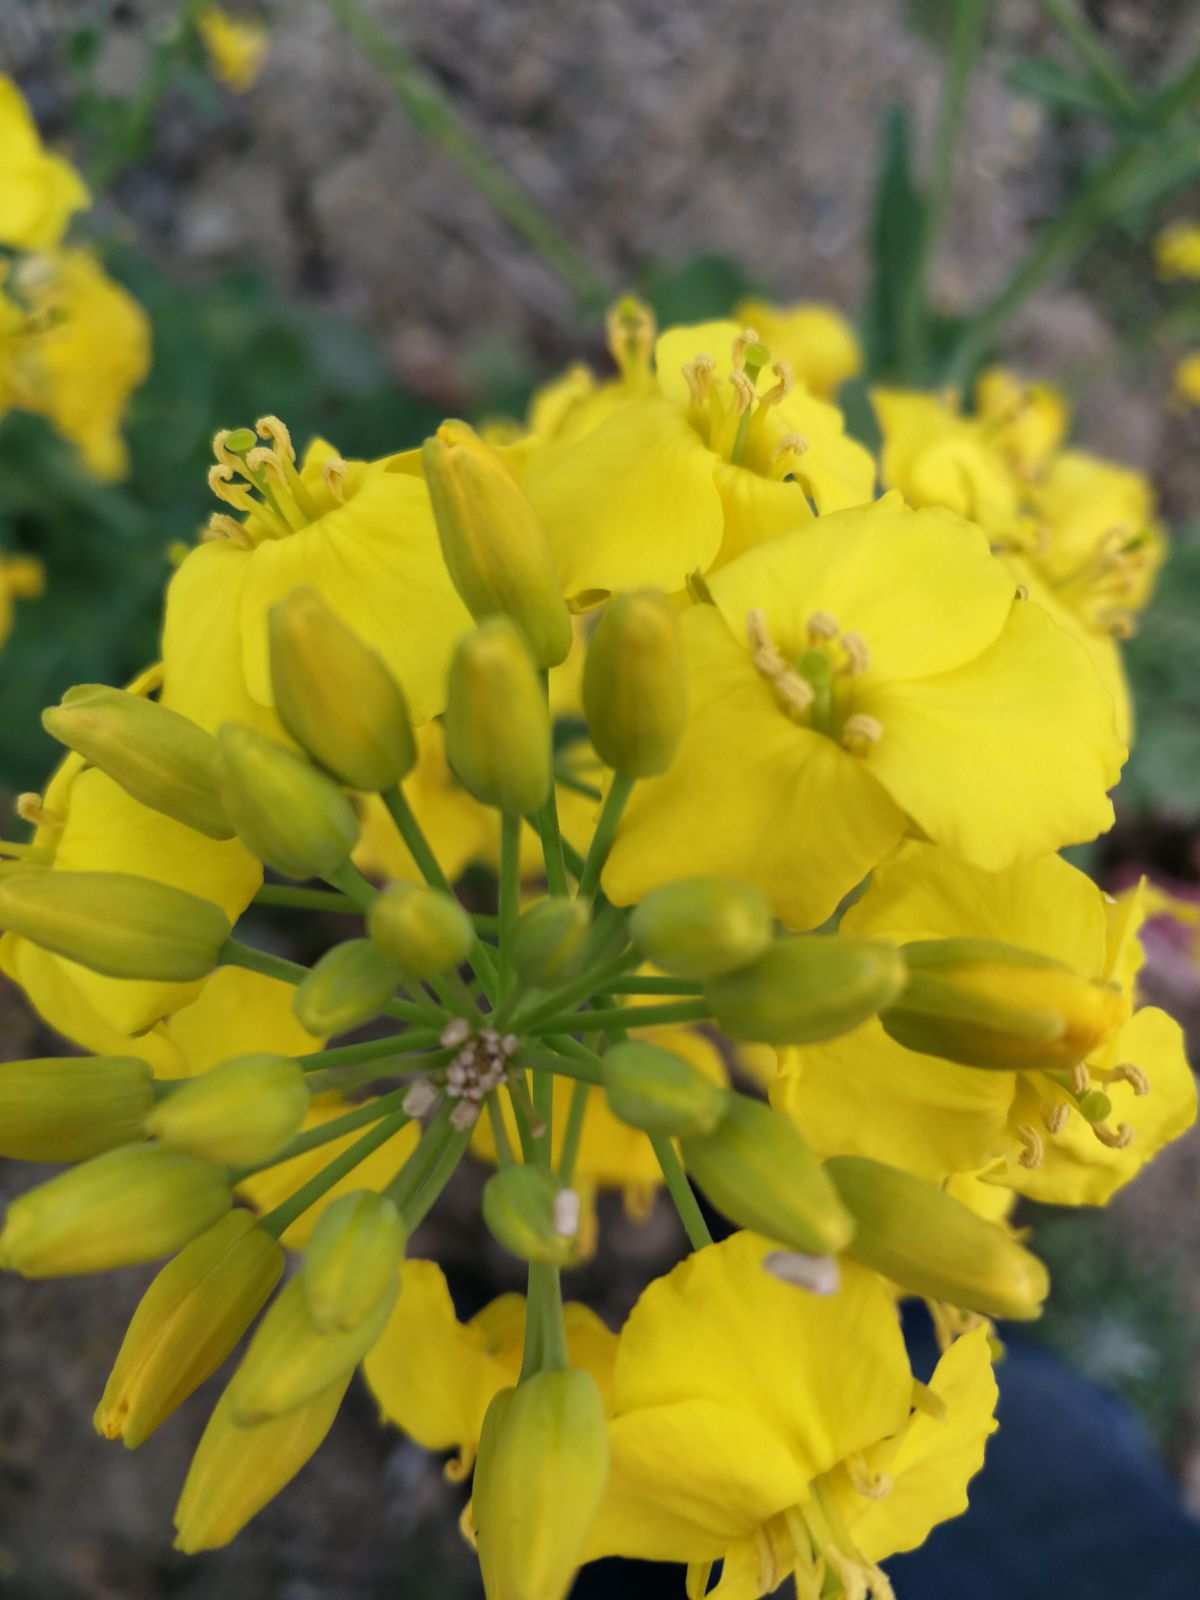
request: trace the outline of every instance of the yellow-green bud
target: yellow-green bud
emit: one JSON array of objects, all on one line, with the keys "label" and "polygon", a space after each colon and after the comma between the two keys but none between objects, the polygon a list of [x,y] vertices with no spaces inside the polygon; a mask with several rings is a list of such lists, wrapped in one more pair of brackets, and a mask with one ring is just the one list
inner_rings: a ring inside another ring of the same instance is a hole
[{"label": "yellow-green bud", "polygon": [[603,1059],[605,1092],[610,1110],[622,1121],[647,1133],[677,1136],[710,1133],[717,1127],[729,1104],[730,1092],[722,1085],[712,1081],[683,1058],[660,1047],[640,1041],[624,1041],[609,1048]]},{"label": "yellow-green bud", "polygon": [[225,723],[219,730],[221,793],[228,815],[249,851],[282,875],[291,878],[328,877],[346,863],[359,837],[359,820],[349,797],[333,780],[286,747],[243,726]]},{"label": "yellow-green bud", "polygon": [[987,939],[961,939],[917,941],[902,947],[910,975],[904,989],[880,1017],[886,1031],[904,1047],[984,1069],[1070,1069],[1098,1045],[1128,1016],[1128,1004],[1116,985],[1086,979],[1061,962],[1035,952]]},{"label": "yellow-green bud", "polygon": [[370,938],[388,958],[396,962],[405,973],[424,981],[461,965],[476,941],[473,925],[468,914],[454,897],[433,888],[395,883],[384,889],[372,902],[367,921]]},{"label": "yellow-green bud", "polygon": [[297,987],[293,1001],[294,1012],[303,1027],[315,1036],[326,1037],[347,1031],[377,1015],[395,995],[401,976],[397,964],[369,939],[357,938],[334,946],[324,954]]},{"label": "yellow-green bud", "polygon": [[458,778],[476,799],[510,814],[525,815],[537,811],[549,796],[551,780],[550,729],[546,698],[533,661],[518,629],[508,618],[492,618],[460,640],[450,665],[444,723],[447,758]]},{"label": "yellow-green bud", "polygon": [[787,1117],[758,1101],[731,1092],[723,1117],[712,1132],[684,1138],[680,1144],[685,1165],[713,1204],[739,1226],[762,1233],[801,1253],[822,1256],[837,1254],[846,1247],[853,1233],[853,1220],[814,1153]]},{"label": "yellow-green bud", "polygon": [[157,981],[188,981],[205,977],[213,970],[232,929],[223,911],[211,902],[155,880],[122,873],[76,872],[30,868],[0,877],[0,927],[106,976]]},{"label": "yellow-green bud", "polygon": [[620,594],[608,603],[589,641],[582,682],[583,706],[593,747],[608,765],[632,778],[659,775],[669,768],[683,735],[687,715],[686,674],[678,612],[666,597],[657,591],[643,590]]},{"label": "yellow-green bud", "polygon": [[423,447],[424,472],[435,517],[445,566],[462,600],[477,622],[493,616],[510,616],[528,640],[535,662],[546,669],[564,661],[572,644],[572,626],[547,538],[531,505],[500,457],[465,422],[447,421]]},{"label": "yellow-green bud", "polygon": [[310,1100],[303,1070],[293,1059],[279,1055],[261,1053],[232,1058],[169,1091],[145,1119],[145,1131],[165,1144],[220,1164],[243,1166],[269,1161],[301,1128]]},{"label": "yellow-green bud", "polygon": [[299,1408],[351,1371],[376,1343],[386,1325],[399,1290],[399,1278],[397,1274],[365,1319],[352,1328],[321,1331],[312,1319],[302,1272],[290,1280],[264,1316],[229,1387],[233,1421],[240,1426],[251,1426]]},{"label": "yellow-green bud", "polygon": [[482,1426],[471,1510],[487,1600],[564,1600],[580,1561],[608,1479],[609,1455],[606,1424],[600,1391],[589,1372],[575,1369],[539,1372],[514,1389],[500,1390],[490,1404]]},{"label": "yellow-green bud", "polygon": [[269,611],[268,628],[272,685],[277,713],[288,732],[319,764],[352,789],[376,792],[400,783],[416,764],[417,749],[405,696],[381,657],[350,630],[312,587],[295,588]]},{"label": "yellow-green bud", "polygon": [[551,1173],[531,1165],[513,1165],[495,1172],[484,1187],[482,1199],[483,1217],[491,1232],[503,1247],[522,1260],[558,1266],[566,1265],[574,1256],[578,1221],[577,1208],[570,1204],[563,1205],[561,1196],[570,1202],[572,1192],[561,1188]]},{"label": "yellow-green bud", "polygon": [[696,877],[664,885],[650,892],[634,910],[629,923],[630,936],[643,955],[662,971],[687,979],[710,979],[744,967],[759,958],[772,942],[774,922],[769,897],[757,886],[718,877]]},{"label": "yellow-green bud", "polygon": [[365,1190],[341,1196],[322,1213],[305,1254],[302,1276],[310,1320],[319,1332],[351,1331],[361,1325],[395,1286],[406,1248],[406,1233],[397,1207],[385,1195]]},{"label": "yellow-green bud", "polygon": [[904,959],[897,948],[887,944],[831,935],[804,935],[776,941],[755,963],[707,982],[704,996],[722,1028],[736,1038],[774,1044],[799,1044],[822,1040],[848,1032],[892,1002],[901,991],[905,976]]},{"label": "yellow-green bud", "polygon": [[284,1250],[272,1236],[259,1227],[253,1213],[236,1208],[188,1244],[159,1272],[142,1298],[127,1331],[93,1420],[98,1433],[110,1439],[121,1438],[128,1449],[139,1446],[223,1363],[265,1303],[283,1272]]},{"label": "yellow-green bud", "polygon": [[0,1156],[22,1160],[50,1162],[77,1162],[140,1138],[144,1116],[154,1103],[152,1071],[143,1060],[115,1057],[48,1058],[0,1064]]},{"label": "yellow-green bud", "polygon": [[566,982],[580,970],[586,953],[590,924],[588,903],[577,898],[553,896],[542,899],[528,908],[519,918],[513,935],[511,956],[514,967],[525,984],[535,987],[550,987]]},{"label": "yellow-green bud", "polygon": [[214,738],[189,719],[141,695],[101,685],[82,685],[68,689],[60,705],[42,712],[43,725],[51,736],[109,775],[137,801],[217,840],[235,836],[220,798],[217,774],[217,748]]},{"label": "yellow-green bud", "polygon": [[991,1317],[1022,1320],[1037,1319],[1049,1289],[1049,1276],[1043,1262],[1022,1247],[1008,1230],[979,1216],[935,1184],[893,1167],[860,1157],[838,1157],[826,1162],[826,1169],[855,1222],[855,1231],[846,1253],[911,1292]]},{"label": "yellow-green bud", "polygon": [[0,1237],[0,1266],[32,1278],[86,1274],[153,1260],[180,1248],[231,1208],[232,1196],[223,1170],[189,1155],[148,1143],[127,1145],[92,1158],[11,1201]]}]

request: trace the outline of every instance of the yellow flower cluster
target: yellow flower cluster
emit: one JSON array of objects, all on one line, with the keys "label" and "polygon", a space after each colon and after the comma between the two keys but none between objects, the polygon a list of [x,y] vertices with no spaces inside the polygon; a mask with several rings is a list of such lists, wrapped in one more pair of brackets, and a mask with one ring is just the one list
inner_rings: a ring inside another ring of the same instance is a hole
[{"label": "yellow flower cluster", "polygon": [[11,80],[0,75],[0,245],[20,253],[0,275],[0,412],[18,408],[44,416],[77,448],[88,469],[102,479],[120,478],[128,466],[120,425],[130,394],[145,378],[150,362],[149,324],[137,302],[107,275],[93,251],[61,244],[72,216],[90,204],[89,192],[79,174],[64,159],[45,150],[23,98]]},{"label": "yellow flower cluster", "polygon": [[[68,1166],[11,1204],[0,1239],[2,1264],[33,1278],[169,1257],[134,1315],[95,1417],[100,1432],[136,1447],[252,1333],[201,1441],[176,1512],[181,1550],[228,1542],[315,1452],[360,1364],[385,1416],[474,1482],[464,1519],[490,1600],[562,1600],[580,1563],[612,1554],[686,1563],[689,1593],[754,1600],[792,1575],[802,1600],[879,1600],[892,1592],[879,1563],[962,1511],[995,1419],[992,1319],[1037,1317],[1048,1277],[1005,1220],[1013,1197],[1099,1205],[1195,1119],[1195,1092],[1176,1023],[1136,998],[1143,891],[1112,900],[1055,852],[1107,828],[1131,721],[1119,654],[1164,553],[1150,489],[1137,475],[1063,446],[1066,412],[1056,392],[988,372],[967,415],[947,396],[880,392],[881,462],[848,435],[833,394],[859,360],[846,325],[820,307],[744,307],[747,320],[657,330],[647,307],[625,299],[609,315],[610,378],[577,367],[537,395],[525,425],[444,423],[422,449],[362,462],[318,439],[300,457],[277,417],[218,434],[209,482],[221,506],[168,587],[160,663],[124,690],[84,684],[43,717],[68,754],[44,793],[21,801],[35,834],[0,867],[0,964],[50,1023],[95,1056],[0,1067],[0,1154]],[[694,1252],[644,1292],[619,1333],[561,1294],[561,1274],[604,1245],[591,1201],[607,1185],[639,1215],[667,1188]],[[528,1269],[528,1296],[506,1295],[460,1323],[440,1269],[407,1246],[467,1151],[490,1164],[482,1221]],[[362,918],[309,969],[243,942],[233,927],[252,905]],[[944,1353],[928,1385],[913,1376],[896,1309],[906,1293],[930,1303]],[[303,1258],[276,1298],[287,1246]]]}]

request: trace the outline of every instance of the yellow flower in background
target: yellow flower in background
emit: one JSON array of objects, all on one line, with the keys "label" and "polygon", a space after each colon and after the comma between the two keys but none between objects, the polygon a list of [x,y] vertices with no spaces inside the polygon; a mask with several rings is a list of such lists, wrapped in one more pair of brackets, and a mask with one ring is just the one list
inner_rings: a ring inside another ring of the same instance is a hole
[{"label": "yellow flower in background", "polygon": [[0,646],[6,640],[11,630],[13,619],[13,600],[39,597],[44,593],[45,581],[44,568],[40,562],[30,557],[11,556],[0,554]]},{"label": "yellow flower in background", "polygon": [[73,213],[90,204],[90,195],[81,177],[67,161],[45,150],[24,98],[11,78],[0,74],[0,244],[19,250],[48,250],[59,243]]},{"label": "yellow flower in background", "polygon": [[984,421],[986,434],[1022,477],[1034,478],[1043,470],[1064,441],[1070,418],[1065,398],[1061,390],[1047,383],[1027,383],[1005,368],[993,367],[984,371],[976,383],[975,399],[978,416]]},{"label": "yellow flower in background", "polygon": [[756,298],[746,298],[734,307],[733,316],[737,321],[752,328],[777,357],[789,363],[795,377],[820,399],[834,400],[841,385],[863,369],[862,351],[852,324],[837,309],[820,303],[804,302],[781,306]]},{"label": "yellow flower in background", "polygon": [[992,428],[982,419],[961,415],[955,397],[883,388],[872,390],[871,399],[882,431],[881,474],[885,487],[899,490],[913,507],[944,507],[978,524],[990,535],[1012,535],[1022,524],[1018,480]]},{"label": "yellow flower in background", "polygon": [[589,1559],[611,1554],[689,1564],[689,1593],[704,1593],[712,1563],[724,1561],[720,1583],[710,1592],[724,1600],[759,1600],[794,1573],[800,1595],[890,1593],[877,1562],[921,1543],[934,1526],[966,1509],[968,1483],[982,1464],[986,1439],[993,1430],[996,1389],[983,1330],[960,1339],[938,1363],[921,1410],[891,1291],[879,1276],[842,1262],[840,1288],[830,1296],[811,1295],[777,1279],[765,1265],[773,1246],[754,1235],[741,1233],[697,1253],[646,1289],[619,1334],[611,1395],[609,1487],[588,1543]]},{"label": "yellow flower in background", "polygon": [[[413,1259],[404,1264],[402,1289],[386,1329],[365,1360],[364,1373],[384,1419],[403,1430],[426,1449],[458,1452],[445,1471],[456,1482],[468,1475],[476,1454],[484,1416],[495,1393],[516,1383],[520,1371],[525,1324],[525,1298],[515,1293],[499,1296],[466,1322],[459,1322],[442,1269],[435,1262]],[[589,1371],[606,1398],[609,1393],[617,1339],[593,1311],[579,1302],[567,1301],[564,1307],[567,1348],[572,1364]]]},{"label": "yellow flower in background", "polygon": [[115,480],[126,472],[129,458],[119,429],[131,395],[145,378],[150,366],[150,325],[138,302],[105,273],[97,257],[88,250],[76,249],[22,258],[10,276],[14,293],[26,312],[20,335],[9,339],[7,385],[11,405],[45,416],[62,435],[75,444],[88,468],[98,477]]},{"label": "yellow flower in background", "polygon": [[[1138,893],[1113,902],[1082,873],[1051,855],[994,874],[965,865],[932,846],[913,842],[877,870],[865,895],[845,913],[841,927],[857,936],[901,941],[962,937],[992,939],[1050,956],[1088,978],[1117,986],[1118,1012],[1073,1082],[1070,1074],[972,1068],[902,1048],[875,1019],[834,1041],[785,1051],[771,1100],[791,1115],[818,1149],[827,1154],[853,1153],[891,1162],[928,1178],[968,1172],[1051,1204],[1101,1204],[1195,1120],[1197,1095],[1177,1023],[1155,1007],[1134,1008],[1134,986],[1142,955],[1137,933],[1145,913]],[[1112,1106],[1100,1123],[1091,1123],[1078,1108],[1089,1089],[1099,1089]]]},{"label": "yellow flower in background", "polygon": [[1175,398],[1185,406],[1193,406],[1200,405],[1200,352],[1194,352],[1180,360],[1175,367],[1173,377],[1173,391]]},{"label": "yellow flower in background", "polygon": [[689,722],[672,769],[636,786],[604,874],[606,893],[626,905],[669,878],[706,872],[748,879],[771,894],[777,913],[796,930],[817,926],[907,832],[924,833],[965,859],[992,870],[1105,830],[1113,815],[1105,792],[1116,781],[1125,753],[1115,730],[1111,700],[1081,646],[1034,603],[1014,598],[1015,584],[978,529],[938,509],[913,513],[890,497],[868,509],[819,518],[803,531],[759,546],[708,579],[713,605],[695,605],[682,616],[689,671]]},{"label": "yellow flower in background", "polygon": [[1154,261],[1160,279],[1200,279],[1200,225],[1189,221],[1177,221],[1160,230],[1154,241]]},{"label": "yellow flower in background", "polygon": [[220,512],[210,520],[208,539],[186,556],[168,587],[163,639],[164,703],[211,731],[230,719],[281,738],[274,712],[268,659],[267,612],[295,586],[310,585],[342,620],[379,653],[405,691],[415,724],[424,722],[442,710],[446,669],[454,641],[470,627],[470,618],[443,565],[428,495],[422,481],[391,458],[373,462],[347,462],[325,442],[311,443],[299,467],[285,426],[273,417],[258,424],[261,445],[249,429],[219,433],[213,445],[219,461],[209,474],[215,493],[243,518]]},{"label": "yellow flower in background", "polygon": [[269,43],[268,30],[260,24],[236,18],[219,5],[206,5],[198,14],[196,24],[209,56],[214,74],[235,93],[243,93],[250,89],[258,79]]}]

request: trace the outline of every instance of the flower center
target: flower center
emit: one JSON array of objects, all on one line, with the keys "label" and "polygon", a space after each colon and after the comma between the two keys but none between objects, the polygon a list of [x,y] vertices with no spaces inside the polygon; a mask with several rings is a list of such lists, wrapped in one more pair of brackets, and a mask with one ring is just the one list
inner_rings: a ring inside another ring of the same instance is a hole
[{"label": "flower center", "polygon": [[458,1017],[447,1023],[439,1038],[443,1047],[457,1050],[445,1069],[445,1091],[447,1098],[457,1102],[450,1118],[452,1125],[461,1130],[469,1129],[478,1118],[487,1095],[506,1081],[511,1060],[520,1046],[515,1034],[501,1034],[488,1026],[475,1031],[464,1018]]},{"label": "flower center", "polygon": [[205,529],[205,539],[226,539],[246,549],[302,530],[345,502],[347,463],[337,456],[327,459],[319,476],[299,474],[289,430],[279,418],[267,415],[250,428],[218,431],[212,443],[216,462],[207,475],[210,488],[219,499],[244,515],[243,522],[226,513],[213,513]]},{"label": "flower center", "polygon": [[[794,387],[791,366],[785,361],[771,362],[771,354],[753,329],[744,329],[734,341],[731,354],[732,369],[726,384],[719,383],[713,358],[701,353],[681,369],[689,391],[688,421],[711,450],[733,464],[742,465],[764,477],[783,480],[793,472],[796,460],[807,448],[807,441],[798,434],[779,432],[776,409]],[[758,386],[759,376],[769,366],[778,381],[761,393]]]},{"label": "flower center", "polygon": [[[1100,534],[1086,559],[1070,571],[1047,577],[1059,598],[1078,612],[1087,623],[1122,640],[1131,637],[1135,629],[1134,618],[1139,593],[1144,589],[1152,542],[1146,530],[1133,530],[1127,526],[1116,526]],[[1039,549],[1047,548],[1049,536],[1043,531]]]},{"label": "flower center", "polygon": [[1110,1123],[1113,1107],[1110,1095],[1097,1085],[1127,1084],[1138,1098],[1150,1094],[1150,1082],[1145,1072],[1134,1063],[1122,1063],[1110,1068],[1103,1068],[1081,1061],[1069,1072],[1043,1074],[1051,1085],[1053,1096],[1043,1114],[1040,1126],[1027,1122],[1015,1125],[1014,1132],[1021,1145],[1018,1163],[1034,1171],[1044,1163],[1047,1137],[1056,1138],[1067,1128],[1074,1113],[1078,1113],[1097,1140],[1107,1148],[1118,1150],[1128,1148],[1135,1136],[1134,1128],[1126,1122]]},{"label": "flower center", "polygon": [[841,630],[835,618],[823,610],[812,613],[806,625],[806,646],[792,660],[785,657],[773,643],[764,610],[755,608],[746,614],[746,632],[754,668],[769,682],[782,709],[793,720],[837,740],[850,753],[865,757],[883,736],[883,726],[874,716],[853,710],[853,682],[870,669],[870,650],[860,634]]}]

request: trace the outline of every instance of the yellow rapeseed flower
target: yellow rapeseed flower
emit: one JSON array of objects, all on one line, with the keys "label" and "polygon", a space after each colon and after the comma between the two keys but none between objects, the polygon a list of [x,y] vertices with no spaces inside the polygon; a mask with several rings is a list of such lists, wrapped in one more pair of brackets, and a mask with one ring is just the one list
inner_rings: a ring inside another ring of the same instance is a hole
[{"label": "yellow rapeseed flower", "polygon": [[235,17],[218,4],[203,6],[195,21],[207,51],[214,74],[235,93],[243,93],[251,89],[259,77],[269,42],[268,30],[260,24]]},{"label": "yellow rapeseed flower", "polygon": [[1173,377],[1173,392],[1177,400],[1184,406],[1193,406],[1200,405],[1200,352],[1193,352],[1181,359],[1175,366]]},{"label": "yellow rapeseed flower", "polygon": [[862,349],[850,321],[833,307],[818,302],[802,302],[781,306],[756,298],[746,298],[734,306],[734,319],[755,329],[763,343],[791,366],[795,377],[820,399],[834,400],[841,385],[861,371],[863,363]]},{"label": "yellow rapeseed flower", "polygon": [[1200,225],[1190,221],[1178,221],[1168,225],[1159,232],[1154,241],[1154,259],[1158,276],[1163,280],[1182,279],[1200,279]]},{"label": "yellow rapeseed flower", "polygon": [[90,204],[90,195],[81,177],[67,161],[45,150],[24,98],[11,78],[0,74],[0,244],[19,250],[48,250],[59,243],[74,212]]}]

